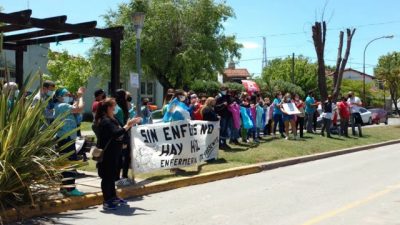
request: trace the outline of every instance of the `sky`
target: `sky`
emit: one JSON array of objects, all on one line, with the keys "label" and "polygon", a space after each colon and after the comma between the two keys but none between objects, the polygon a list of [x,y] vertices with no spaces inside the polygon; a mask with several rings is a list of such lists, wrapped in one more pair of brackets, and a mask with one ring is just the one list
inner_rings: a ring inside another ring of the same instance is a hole
[{"label": "sky", "polygon": [[[232,7],[235,13],[235,18],[230,18],[224,25],[226,35],[235,35],[238,42],[242,43],[244,47],[241,51],[242,57],[237,62],[236,68],[247,68],[251,74],[260,75],[262,67],[263,47],[263,37],[266,38],[267,60],[288,56],[294,54],[309,57],[311,61],[316,61],[316,55],[311,36],[311,26],[324,15],[328,28],[325,52],[326,65],[334,65],[336,61],[339,36],[339,31],[348,28],[356,28],[349,60],[347,66],[360,71],[363,71],[363,52],[367,43],[375,38],[388,35],[394,35],[394,39],[382,39],[375,41],[368,46],[365,59],[366,73],[373,74],[373,67],[377,65],[379,56],[395,51],[400,51],[400,14],[398,10],[400,6],[400,1],[396,0],[312,0],[226,0],[227,4]],[[63,15],[68,15],[68,23],[77,23],[94,20],[98,20],[98,27],[104,26],[102,15],[106,14],[108,10],[117,8],[118,4],[129,0],[0,0],[0,5],[6,13],[30,8],[33,12],[32,17],[42,18]],[[86,56],[88,50],[94,42],[90,37],[81,42],[78,40],[63,42],[59,45],[52,44],[51,49],[58,51],[65,49],[72,54]]]}]

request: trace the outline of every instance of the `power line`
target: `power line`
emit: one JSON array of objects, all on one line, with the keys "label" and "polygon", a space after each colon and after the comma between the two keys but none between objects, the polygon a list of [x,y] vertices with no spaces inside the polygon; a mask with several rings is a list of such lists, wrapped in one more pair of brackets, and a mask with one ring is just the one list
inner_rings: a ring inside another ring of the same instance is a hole
[{"label": "power line", "polygon": [[[304,31],[300,32],[293,32],[281,33],[269,34],[259,35],[244,37],[236,37],[236,39],[252,39],[266,37],[271,37],[288,36],[293,35],[306,34],[310,32],[308,31]],[[363,24],[352,26],[357,29],[362,28],[374,26],[378,26],[383,25],[400,23],[400,20],[395,20],[391,21],[381,22],[375,23]],[[327,29],[327,31],[342,30],[345,28],[341,27],[335,27],[337,28],[333,28]]]}]

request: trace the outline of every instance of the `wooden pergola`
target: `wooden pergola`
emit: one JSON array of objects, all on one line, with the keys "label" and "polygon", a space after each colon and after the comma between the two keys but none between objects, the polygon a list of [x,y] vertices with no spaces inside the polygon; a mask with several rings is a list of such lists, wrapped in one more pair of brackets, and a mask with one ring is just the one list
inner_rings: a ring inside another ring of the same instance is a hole
[{"label": "wooden pergola", "polygon": [[23,63],[24,59],[23,54],[29,45],[35,45],[79,39],[90,37],[96,37],[111,39],[111,81],[110,88],[113,94],[116,89],[120,88],[120,43],[123,38],[123,27],[115,27],[102,29],[96,28],[97,22],[93,21],[75,24],[66,23],[67,17],[65,15],[41,19],[32,17],[32,10],[25,10],[11,13],[0,13],[0,23],[5,24],[0,27],[0,32],[3,33],[3,49],[11,50],[15,51],[15,66],[16,82],[21,88],[23,85]]}]

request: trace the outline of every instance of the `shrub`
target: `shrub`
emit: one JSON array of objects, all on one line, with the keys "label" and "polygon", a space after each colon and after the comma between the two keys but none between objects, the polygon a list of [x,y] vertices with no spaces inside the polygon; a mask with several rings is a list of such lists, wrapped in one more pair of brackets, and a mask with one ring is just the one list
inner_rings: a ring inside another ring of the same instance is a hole
[{"label": "shrub", "polygon": [[204,93],[208,96],[216,96],[219,92],[220,84],[216,81],[210,81],[198,80],[194,80],[192,84],[190,85],[190,89],[199,94],[200,93]]},{"label": "shrub", "polygon": [[24,96],[24,89],[14,100],[10,93],[6,93],[1,90],[0,97],[0,200],[0,209],[4,209],[20,205],[33,204],[38,200],[47,197],[51,190],[56,190],[61,182],[59,172],[56,168],[57,165],[61,165],[67,156],[59,157],[54,147],[58,141],[54,137],[63,124],[60,122],[61,118],[56,119],[53,123],[44,128],[45,120],[43,112],[48,102],[39,102],[32,105],[34,94],[27,97]]}]

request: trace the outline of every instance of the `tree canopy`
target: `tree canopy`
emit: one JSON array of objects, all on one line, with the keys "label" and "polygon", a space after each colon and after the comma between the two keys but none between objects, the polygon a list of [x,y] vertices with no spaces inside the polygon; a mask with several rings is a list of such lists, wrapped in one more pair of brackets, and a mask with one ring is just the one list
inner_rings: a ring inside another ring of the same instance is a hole
[{"label": "tree canopy", "polygon": [[[317,88],[317,77],[316,75],[317,67],[316,63],[311,62],[308,58],[300,55],[300,56],[295,57],[294,68],[294,84],[300,87],[303,91],[307,92]],[[292,58],[288,56],[289,57],[284,58],[280,58],[274,59],[269,61],[267,66],[264,69],[262,73],[262,77],[264,81],[275,81],[280,80],[288,82],[291,82]]]},{"label": "tree canopy", "polygon": [[49,78],[50,79],[55,82],[59,85],[67,87],[69,91],[76,93],[79,87],[87,85],[88,79],[91,74],[92,76],[92,67],[90,62],[86,59],[82,57],[78,56],[70,56],[66,50],[60,53],[49,50],[48,55],[48,62],[47,67],[50,73]]},{"label": "tree canopy", "polygon": [[374,70],[375,76],[379,79],[384,81],[384,85],[389,88],[391,99],[395,107],[396,112],[400,112],[397,105],[397,102],[399,98],[400,88],[400,52],[393,52],[386,55],[379,57],[378,64]]},{"label": "tree canopy", "polygon": [[[217,71],[222,72],[226,61],[231,57],[240,57],[239,49],[241,45],[237,43],[234,36],[225,36],[223,22],[234,15],[233,9],[223,2],[217,3],[211,0],[200,0],[196,1],[184,0],[174,1],[170,0],[132,1],[128,3],[121,3],[116,11],[110,11],[104,16],[107,26],[125,25],[124,39],[121,44],[121,76],[126,78],[131,70],[136,70],[135,59],[135,32],[131,20],[132,14],[136,11],[145,11],[146,16],[141,37],[142,59],[143,69],[145,76],[157,78],[165,89],[172,87],[177,88],[187,87],[194,79],[209,80],[217,80]],[[97,39],[95,45],[90,51],[90,58],[95,66],[95,73],[108,78],[109,66],[110,54],[109,50],[110,44],[109,40]]]}]

